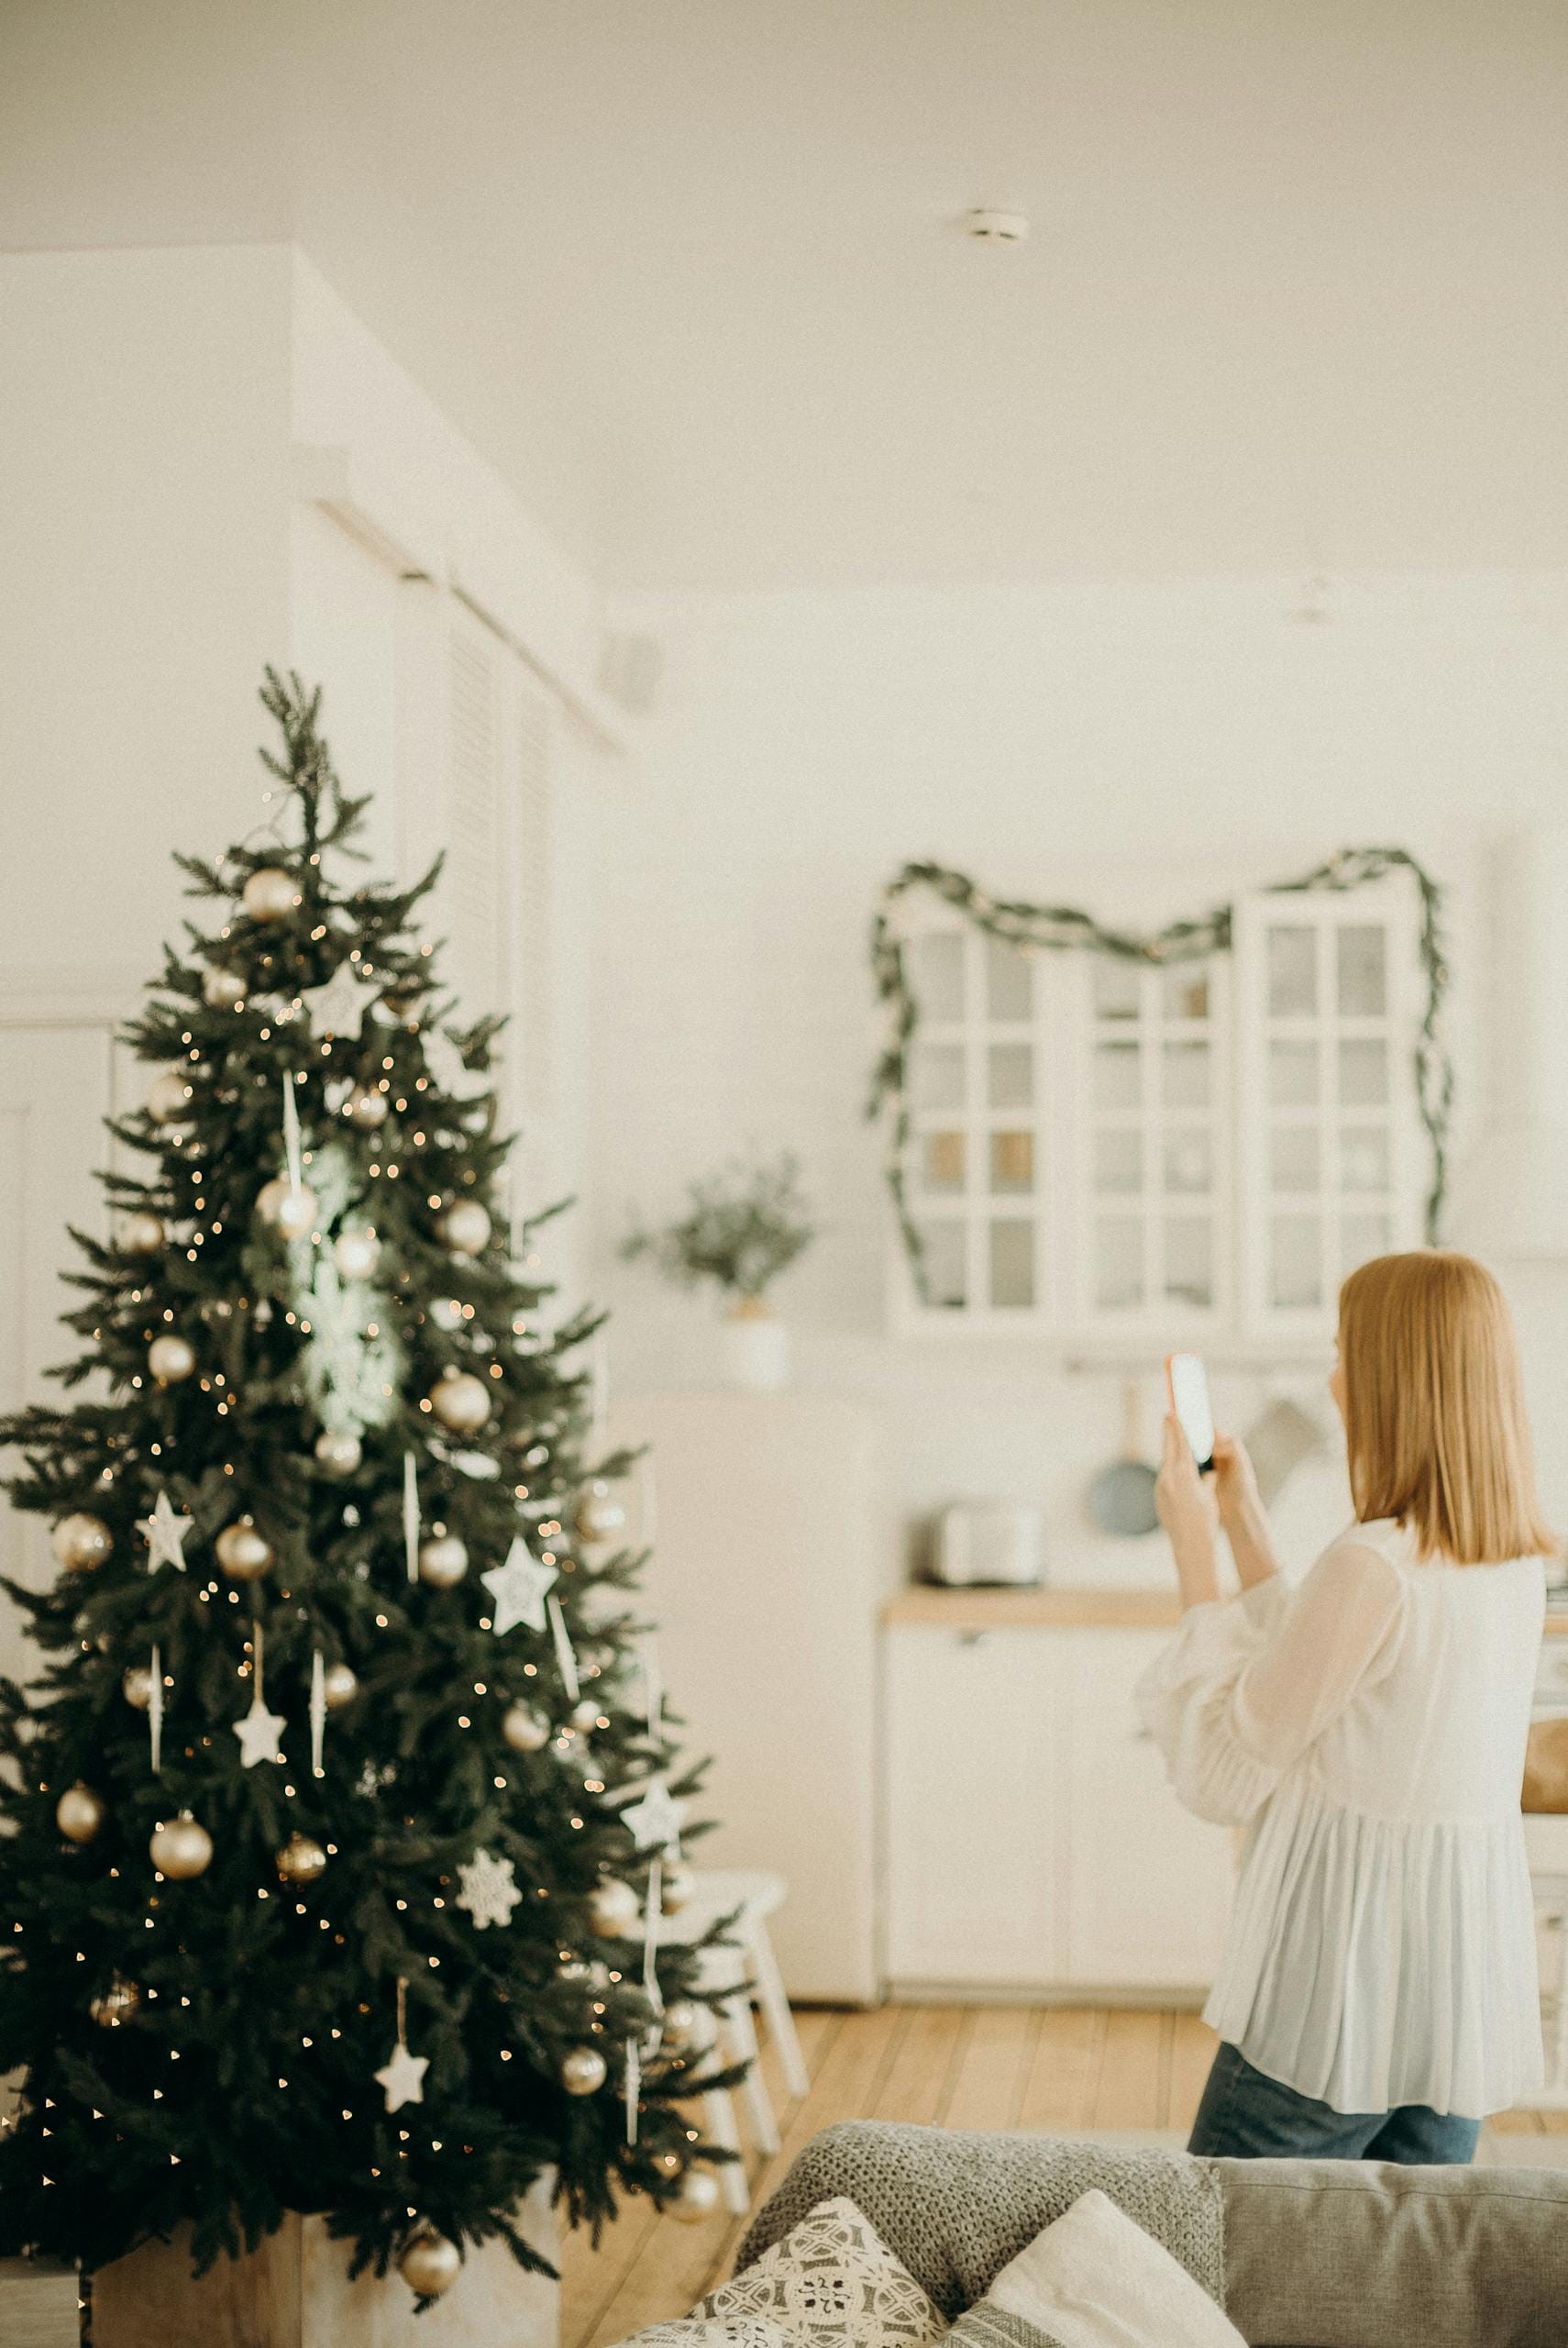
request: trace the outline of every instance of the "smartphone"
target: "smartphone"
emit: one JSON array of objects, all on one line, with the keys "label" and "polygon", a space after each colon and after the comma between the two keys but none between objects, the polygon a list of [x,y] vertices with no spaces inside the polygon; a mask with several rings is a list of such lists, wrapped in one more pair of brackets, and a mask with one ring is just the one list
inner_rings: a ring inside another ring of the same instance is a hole
[{"label": "smartphone", "polygon": [[1214,1425],[1207,1373],[1201,1357],[1187,1353],[1176,1353],[1166,1357],[1165,1368],[1171,1407],[1185,1433],[1200,1472],[1213,1468]]}]

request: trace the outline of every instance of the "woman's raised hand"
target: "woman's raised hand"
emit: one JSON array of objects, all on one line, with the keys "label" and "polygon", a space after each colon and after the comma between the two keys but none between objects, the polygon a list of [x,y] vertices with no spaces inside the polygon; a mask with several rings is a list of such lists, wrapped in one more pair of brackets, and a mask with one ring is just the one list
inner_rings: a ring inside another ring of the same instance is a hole
[{"label": "woman's raised hand", "polygon": [[1220,1518],[1228,1527],[1252,1512],[1263,1513],[1253,1465],[1243,1445],[1237,1438],[1217,1432],[1213,1439],[1214,1488]]},{"label": "woman's raised hand", "polygon": [[1155,1485],[1155,1500],[1160,1521],[1181,1563],[1184,1550],[1192,1547],[1211,1551],[1218,1521],[1214,1488],[1199,1472],[1186,1434],[1174,1412],[1165,1417],[1162,1457]]}]

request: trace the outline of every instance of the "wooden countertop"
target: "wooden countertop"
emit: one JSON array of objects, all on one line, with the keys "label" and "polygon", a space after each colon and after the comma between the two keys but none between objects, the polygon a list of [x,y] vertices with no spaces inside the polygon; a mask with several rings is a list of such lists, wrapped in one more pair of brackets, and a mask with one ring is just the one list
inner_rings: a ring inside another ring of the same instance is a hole
[{"label": "wooden countertop", "polygon": [[[1175,1591],[1165,1588],[951,1588],[916,1584],[885,1604],[880,1620],[889,1627],[933,1627],[956,1631],[1066,1627],[1172,1628],[1179,1620],[1180,1607]],[[1546,1635],[1568,1637],[1568,1601],[1559,1593],[1546,1619]]]}]

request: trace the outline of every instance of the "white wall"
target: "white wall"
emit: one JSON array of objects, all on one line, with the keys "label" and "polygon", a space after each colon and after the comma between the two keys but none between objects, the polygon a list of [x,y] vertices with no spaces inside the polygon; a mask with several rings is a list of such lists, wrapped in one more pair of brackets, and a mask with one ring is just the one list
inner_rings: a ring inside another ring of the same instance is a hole
[{"label": "white wall", "polygon": [[[629,1202],[656,1213],[676,1202],[684,1182],[749,1142],[798,1148],[825,1226],[819,1244],[778,1294],[796,1328],[801,1381],[878,1394],[898,1430],[890,1476],[906,1512],[991,1491],[1045,1499],[1056,1569],[1145,1578],[1160,1567],[1149,1547],[1117,1550],[1088,1530],[1081,1505],[1086,1479],[1119,1441],[1120,1396],[1113,1378],[1061,1376],[1023,1345],[893,1341],[883,1335],[880,1142],[860,1115],[875,1037],[866,963],[867,926],[878,887],[907,857],[946,858],[1001,888],[1053,893],[1154,920],[1309,866],[1337,846],[1390,840],[1418,849],[1452,887],[1463,1124],[1481,1104],[1474,847],[1502,827],[1546,814],[1561,795],[1568,728],[1568,579],[1398,577],[1345,583],[1325,625],[1292,620],[1299,581],[1188,580],[1149,584],[652,599],[634,615],[667,640],[668,674],[627,806],[604,826],[593,949],[595,1239],[601,1285],[617,1310],[616,1384],[701,1383],[712,1375],[712,1332],[706,1311],[614,1259]],[[1568,1278],[1559,1270],[1530,1282],[1532,1365],[1551,1503],[1568,1523],[1568,1392],[1555,1368]],[[1243,1424],[1260,1390],[1232,1381],[1220,1403]]]}]

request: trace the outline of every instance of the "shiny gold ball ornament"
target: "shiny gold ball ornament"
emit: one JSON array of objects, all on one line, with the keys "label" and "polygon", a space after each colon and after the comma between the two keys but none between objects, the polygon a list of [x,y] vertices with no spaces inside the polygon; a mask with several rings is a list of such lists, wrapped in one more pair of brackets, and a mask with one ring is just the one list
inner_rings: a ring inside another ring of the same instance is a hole
[{"label": "shiny gold ball ornament", "polygon": [[60,1519],[51,1530],[51,1546],[59,1563],[72,1572],[88,1571],[103,1564],[111,1554],[113,1544],[109,1527],[97,1516],[78,1511]]},{"label": "shiny gold ball ornament", "polygon": [[376,1130],[384,1123],[388,1113],[389,1105],[386,1096],[377,1089],[356,1087],[350,1093],[344,1106],[344,1113],[356,1126],[368,1131]]},{"label": "shiny gold ball ornament", "polygon": [[468,1569],[469,1554],[465,1544],[456,1534],[441,1534],[424,1542],[419,1548],[417,1564],[420,1579],[436,1589],[450,1589],[462,1580]]},{"label": "shiny gold ball ornament", "polygon": [[608,2075],[605,2056],[596,2048],[585,2045],[569,2049],[561,2061],[559,2073],[562,2085],[568,2093],[575,2097],[590,2096],[602,2087]]},{"label": "shiny gold ball ornament", "polygon": [[127,1216],[121,1228],[120,1242],[125,1252],[139,1255],[150,1255],[159,1252],[165,1244],[166,1233],[162,1219],[149,1211],[137,1211]]},{"label": "shiny gold ball ornament", "polygon": [[85,1784],[79,1782],[61,1794],[55,1807],[56,1824],[62,1835],[74,1844],[83,1844],[92,1841],[99,1831],[106,1812],[105,1804],[98,1794]]},{"label": "shiny gold ball ornament", "polygon": [[328,1856],[321,1844],[297,1830],[275,1857],[280,1877],[286,1881],[301,1884],[313,1883],[326,1869]]},{"label": "shiny gold ball ornament", "polygon": [[522,1753],[533,1753],[543,1749],[549,1740],[550,1725],[527,1702],[516,1701],[509,1706],[502,1719],[502,1733],[505,1743],[512,1750]]},{"label": "shiny gold ball ornament", "polygon": [[306,1183],[292,1184],[284,1175],[269,1181],[257,1196],[256,1209],[262,1221],[278,1232],[285,1240],[295,1241],[307,1236],[315,1226],[319,1206],[315,1193]]},{"label": "shiny gold ball ornament", "polygon": [[491,1416],[491,1398],[484,1382],[472,1373],[447,1371],[432,1389],[429,1398],[434,1416],[450,1432],[472,1434],[483,1427]]},{"label": "shiny gold ball ornament", "polygon": [[169,1069],[160,1074],[149,1088],[146,1101],[147,1113],[156,1122],[165,1124],[180,1121],[186,1113],[192,1100],[192,1088],[185,1075],[175,1069]]},{"label": "shiny gold ball ornament", "polygon": [[330,1712],[343,1710],[354,1700],[359,1691],[359,1684],[357,1675],[347,1663],[337,1662],[326,1667],[323,1679],[323,1693],[326,1708]]},{"label": "shiny gold ball ornament", "polygon": [[580,1502],[573,1519],[578,1536],[586,1543],[601,1543],[610,1540],[624,1528],[626,1521],[625,1511],[602,1480],[596,1480]]},{"label": "shiny gold ball ornament", "polygon": [[689,1999],[677,1999],[668,2003],[661,2019],[661,2036],[664,2048],[671,2054],[682,2054],[698,2050],[711,2043],[712,2029],[709,2010]]},{"label": "shiny gold ball ornament", "polygon": [[443,1244],[452,1255],[472,1257],[480,1253],[491,1236],[491,1224],[490,1214],[482,1204],[476,1199],[458,1199],[447,1207],[440,1218],[438,1228]]},{"label": "shiny gold ball ornament", "polygon": [[92,1999],[89,2010],[92,2019],[102,2027],[114,2028],[130,2020],[138,2010],[141,2002],[141,1992],[138,1986],[116,1975],[109,1988]]},{"label": "shiny gold ball ornament", "polygon": [[571,1726],[585,1735],[597,1727],[602,1708],[596,1698],[589,1698],[581,1700],[573,1707],[569,1716]]},{"label": "shiny gold ball ornament", "polygon": [[235,1010],[245,999],[247,991],[246,982],[237,971],[220,965],[208,967],[203,977],[202,989],[204,1002],[211,1008]]},{"label": "shiny gold ball ornament", "polygon": [[717,2180],[710,2169],[693,2165],[686,2171],[677,2189],[665,2205],[669,2214],[682,2223],[698,2223],[712,2214],[719,2207],[720,2190]]},{"label": "shiny gold ball ornament", "polygon": [[399,2274],[406,2284],[420,2298],[442,2296],[457,2279],[461,2268],[460,2252],[449,2239],[430,2229],[416,2233],[401,2253],[397,2262]]},{"label": "shiny gold ball ornament", "polygon": [[672,1915],[679,1912],[690,1901],[695,1891],[695,1878],[691,1869],[677,1864],[665,1866],[661,1874],[661,1906],[664,1912]]},{"label": "shiny gold ball ornament", "polygon": [[362,1446],[359,1437],[351,1431],[326,1429],[318,1435],[314,1445],[314,1458],[324,1475],[336,1479],[345,1479],[356,1471],[362,1461]]},{"label": "shiny gold ball ornament", "polygon": [[338,1270],[346,1278],[351,1279],[367,1279],[375,1270],[381,1255],[381,1244],[374,1233],[367,1230],[350,1229],[340,1233],[334,1243],[334,1257]]},{"label": "shiny gold ball ornament", "polygon": [[135,1709],[145,1711],[150,1704],[152,1687],[152,1677],[149,1667],[137,1665],[128,1667],[122,1675],[121,1684],[124,1699]]},{"label": "shiny gold ball ornament", "polygon": [[626,1938],[635,1933],[641,1920],[641,1904],[633,1885],[621,1878],[608,1877],[600,1882],[588,1896],[587,1909],[590,1924],[596,1934],[604,1938]]},{"label": "shiny gold ball ornament", "polygon": [[182,1382],[193,1373],[196,1364],[194,1349],[183,1335],[167,1333],[155,1337],[149,1348],[148,1358],[149,1369],[158,1385],[166,1386]]},{"label": "shiny gold ball ornament", "polygon": [[178,1880],[193,1878],[206,1871],[214,1854],[213,1841],[204,1827],[187,1811],[182,1811],[173,1821],[160,1823],[149,1839],[149,1852],[153,1866],[165,1877]]},{"label": "shiny gold ball ornament", "polygon": [[220,1567],[228,1578],[238,1581],[255,1580],[268,1573],[273,1560],[272,1547],[248,1518],[244,1518],[224,1528],[217,1536],[215,1546]]},{"label": "shiny gold ball ornament", "polygon": [[293,875],[282,868],[263,867],[252,872],[244,884],[241,899],[243,912],[257,923],[272,924],[286,920],[301,902],[300,892]]}]

